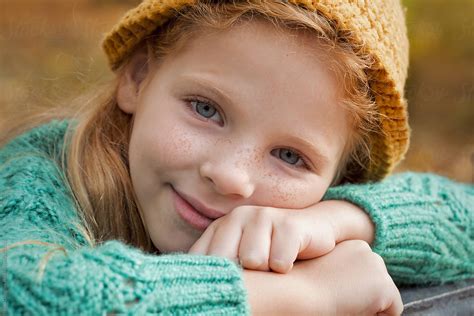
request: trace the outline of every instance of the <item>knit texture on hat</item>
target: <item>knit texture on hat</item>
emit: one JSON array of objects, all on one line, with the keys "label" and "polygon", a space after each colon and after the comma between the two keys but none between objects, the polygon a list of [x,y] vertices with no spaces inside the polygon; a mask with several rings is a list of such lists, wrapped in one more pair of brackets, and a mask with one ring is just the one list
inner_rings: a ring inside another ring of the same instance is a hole
[{"label": "knit texture on hat", "polygon": [[[371,151],[372,160],[359,181],[378,180],[391,173],[396,164],[402,160],[408,148],[410,130],[408,124],[407,105],[404,96],[404,86],[407,74],[408,64],[408,43],[404,13],[399,0],[322,0],[318,1],[302,0],[289,0],[288,2],[301,6],[309,10],[316,11],[334,23],[342,30],[350,30],[354,35],[354,45],[363,47],[364,52],[372,55],[375,62],[368,72],[371,91],[379,112],[382,116],[381,125],[383,132],[373,136],[373,147]],[[184,6],[196,3],[200,0],[144,0],[141,4],[127,13],[104,38],[103,47],[112,70],[116,70],[133,51],[144,38],[152,33]]]}]

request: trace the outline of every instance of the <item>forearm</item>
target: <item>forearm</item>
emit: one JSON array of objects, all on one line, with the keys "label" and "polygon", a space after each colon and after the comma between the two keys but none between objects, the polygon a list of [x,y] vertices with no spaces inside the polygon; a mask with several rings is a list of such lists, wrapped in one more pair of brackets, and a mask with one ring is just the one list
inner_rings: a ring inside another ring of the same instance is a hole
[{"label": "forearm", "polygon": [[48,248],[36,246],[21,246],[9,250],[1,256],[5,261],[1,265],[7,267],[5,285],[0,291],[0,295],[7,304],[7,314],[36,313],[52,315],[61,314],[135,314],[158,313],[171,314],[222,313],[240,315],[249,314],[245,289],[239,267],[226,258],[177,254],[157,256],[145,254],[139,250],[125,245],[117,241],[110,241],[96,248],[83,248],[65,253],[57,251],[49,258],[40,283],[37,283],[38,269]]},{"label": "forearm", "polygon": [[[316,263],[319,258],[301,261],[308,263],[312,261],[309,265],[314,267],[308,270],[306,263],[306,268],[302,269],[299,262],[295,263],[295,267],[291,272],[284,274],[270,271],[244,270],[243,275],[244,282],[248,295],[248,300],[252,315],[290,315],[323,314],[325,313],[316,313],[317,310],[324,311],[327,307],[323,298],[323,292],[318,292],[315,288],[324,288],[323,285],[315,287],[314,280],[314,276],[324,272],[322,268]],[[312,273],[313,277],[301,277],[308,273]],[[324,294],[328,294],[325,288]]]},{"label": "forearm", "polygon": [[[248,295],[248,300],[252,315],[287,315],[292,313],[285,308],[288,308],[288,304],[281,304],[285,301],[283,296],[284,290],[289,289],[290,285],[286,282],[288,278],[288,275],[272,272],[266,272],[254,270],[243,270],[243,277],[244,282]],[[283,297],[276,297],[280,294]],[[284,287],[284,289],[280,289],[279,287]]]}]

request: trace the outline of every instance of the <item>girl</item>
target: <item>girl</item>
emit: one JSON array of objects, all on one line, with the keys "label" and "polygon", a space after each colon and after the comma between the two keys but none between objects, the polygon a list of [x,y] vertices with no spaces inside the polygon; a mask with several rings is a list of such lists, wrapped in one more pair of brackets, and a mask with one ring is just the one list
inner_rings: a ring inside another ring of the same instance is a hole
[{"label": "girl", "polygon": [[327,313],[401,314],[401,298],[387,270],[398,284],[433,283],[472,277],[472,217],[473,187],[426,174],[402,174],[378,183],[355,184],[384,178],[405,153],[408,136],[403,89],[408,59],[403,15],[398,2],[372,3],[285,1],[154,1],[146,1],[127,14],[104,40],[104,49],[117,76],[114,82],[72,118],[48,122],[12,139],[7,134],[0,154],[2,227],[4,280],[2,294],[6,311],[12,313],[250,313]]}]

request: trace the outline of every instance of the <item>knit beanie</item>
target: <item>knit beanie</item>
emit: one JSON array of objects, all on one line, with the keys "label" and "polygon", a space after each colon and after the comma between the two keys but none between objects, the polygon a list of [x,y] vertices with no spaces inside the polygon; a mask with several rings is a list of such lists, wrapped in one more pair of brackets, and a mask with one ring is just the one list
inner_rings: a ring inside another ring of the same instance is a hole
[{"label": "knit beanie", "polygon": [[[363,51],[372,56],[375,61],[368,71],[369,85],[378,110],[381,115],[381,126],[382,132],[372,135],[371,161],[357,182],[373,181],[382,179],[392,172],[397,163],[403,159],[408,147],[410,130],[408,124],[406,100],[404,98],[404,86],[407,74],[408,62],[408,41],[406,31],[404,12],[398,0],[292,0],[288,0],[289,3],[300,6],[308,10],[316,11],[342,30],[349,30],[353,35],[352,40],[354,45],[363,47]],[[140,4],[129,11],[105,36],[102,46],[105,52],[112,70],[116,70],[146,36],[150,35],[173,16],[175,12],[186,6],[194,4],[203,0],[145,0]]]}]

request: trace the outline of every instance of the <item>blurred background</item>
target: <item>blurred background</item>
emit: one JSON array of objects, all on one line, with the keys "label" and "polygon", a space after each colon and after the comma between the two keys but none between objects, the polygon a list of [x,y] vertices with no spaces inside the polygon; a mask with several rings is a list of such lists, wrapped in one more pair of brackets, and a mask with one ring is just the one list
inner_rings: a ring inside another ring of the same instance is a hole
[{"label": "blurred background", "polygon": [[[410,68],[406,88],[412,132],[411,145],[405,159],[396,171],[410,170],[435,172],[459,181],[473,183],[474,179],[474,0],[402,0],[407,10],[407,23],[410,41]],[[102,37],[128,9],[141,1],[133,0],[0,0],[0,129],[13,114],[31,111],[69,100],[93,86],[112,77],[100,47]]]}]

